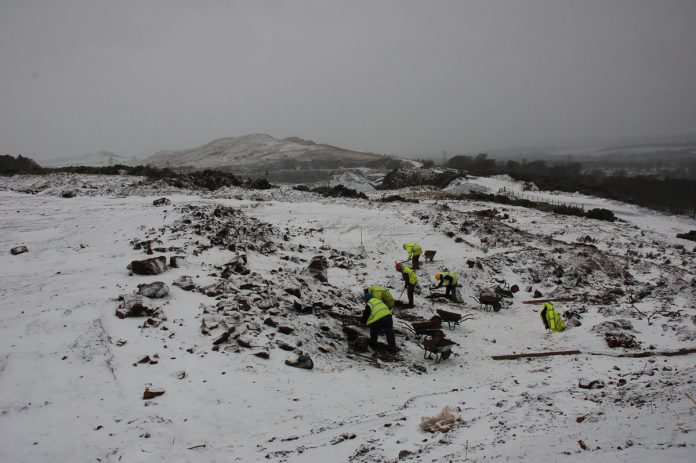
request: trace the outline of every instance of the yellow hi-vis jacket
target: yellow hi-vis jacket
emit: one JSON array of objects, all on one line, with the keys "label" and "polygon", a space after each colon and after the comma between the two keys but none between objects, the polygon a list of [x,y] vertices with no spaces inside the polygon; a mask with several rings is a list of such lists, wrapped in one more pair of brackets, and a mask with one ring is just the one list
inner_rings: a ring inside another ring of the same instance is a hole
[{"label": "yellow hi-vis jacket", "polygon": [[413,256],[418,256],[422,254],[422,250],[421,246],[415,243],[406,243],[406,249],[408,253],[408,259],[412,259]]},{"label": "yellow hi-vis jacket", "polygon": [[387,307],[391,309],[395,303],[393,298],[389,290],[382,286],[375,285],[367,288],[369,294],[385,303]]},{"label": "yellow hi-vis jacket", "polygon": [[545,327],[547,329],[551,330],[555,332],[562,332],[565,328],[565,323],[561,317],[555,309],[553,304],[549,302],[543,304],[542,309],[540,316]]},{"label": "yellow hi-vis jacket", "polygon": [[374,297],[367,302],[367,303],[371,310],[370,314],[367,321],[367,325],[369,325],[388,315],[392,315],[390,309],[382,301]]},{"label": "yellow hi-vis jacket", "polygon": [[[452,272],[441,272],[441,281],[442,285],[447,286],[451,285],[453,286],[457,286],[458,280],[458,276],[456,273]],[[448,277],[450,278],[445,278]]]},{"label": "yellow hi-vis jacket", "polygon": [[405,282],[412,285],[416,285],[418,283],[418,279],[416,273],[410,267],[406,265],[402,265],[402,273],[404,277]]}]

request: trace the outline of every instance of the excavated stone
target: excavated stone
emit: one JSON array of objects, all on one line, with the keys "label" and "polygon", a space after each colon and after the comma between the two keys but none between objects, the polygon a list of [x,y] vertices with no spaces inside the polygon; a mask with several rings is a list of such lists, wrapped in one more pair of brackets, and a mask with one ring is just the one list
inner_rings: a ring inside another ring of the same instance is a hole
[{"label": "excavated stone", "polygon": [[296,329],[292,326],[288,325],[282,325],[278,326],[278,331],[284,334],[290,334]]},{"label": "excavated stone", "polygon": [[280,349],[288,351],[292,351],[296,349],[296,346],[293,345],[283,340],[279,339],[278,338],[275,342],[275,343]]},{"label": "excavated stone", "polygon": [[135,260],[130,263],[129,267],[134,274],[143,275],[155,275],[163,273],[167,268],[167,261],[165,256],[160,256],[143,260]]},{"label": "excavated stone", "polygon": [[269,352],[265,350],[263,350],[255,352],[251,355],[253,355],[260,358],[266,359],[270,358],[270,354]]},{"label": "excavated stone", "polygon": [[28,252],[28,248],[25,246],[18,246],[10,249],[10,251],[12,255],[16,255]]},{"label": "excavated stone", "polygon": [[286,365],[292,366],[297,368],[306,369],[312,369],[314,365],[312,358],[307,355],[300,355],[295,358],[287,359],[285,362]]},{"label": "excavated stone", "polygon": [[320,255],[312,257],[312,258],[307,268],[306,267],[306,272],[312,277],[317,280],[324,283],[328,282],[327,269],[328,271],[328,262],[325,256]]},{"label": "excavated stone", "polygon": [[124,295],[120,297],[123,300],[116,311],[116,315],[120,318],[146,316],[152,316],[156,311],[139,295]]},{"label": "excavated stone", "polygon": [[166,393],[164,389],[151,389],[147,388],[143,393],[143,397],[141,397],[145,400],[148,400],[162,395]]},{"label": "excavated stone", "polygon": [[225,264],[221,276],[222,278],[229,279],[232,275],[236,274],[243,275],[247,275],[251,272],[247,265],[247,257],[244,253],[236,256],[229,262]]},{"label": "excavated stone", "polygon": [[166,296],[169,292],[169,287],[165,283],[160,281],[149,283],[139,284],[137,293],[140,295],[151,298],[162,298]]},{"label": "excavated stone", "polygon": [[168,198],[164,197],[156,199],[153,202],[153,206],[162,206],[169,205],[172,203],[171,202]]},{"label": "excavated stone", "polygon": [[191,277],[184,275],[176,279],[171,285],[181,288],[182,290],[189,291],[193,290],[196,286],[193,281]]}]

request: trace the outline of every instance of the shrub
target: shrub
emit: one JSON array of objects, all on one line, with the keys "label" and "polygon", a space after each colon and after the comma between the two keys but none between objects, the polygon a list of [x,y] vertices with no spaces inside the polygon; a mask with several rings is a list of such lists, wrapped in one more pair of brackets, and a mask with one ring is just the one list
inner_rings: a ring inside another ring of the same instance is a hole
[{"label": "shrub", "polygon": [[582,217],[586,215],[582,208],[573,206],[561,205],[552,207],[552,212],[563,215],[569,215],[573,216]]},{"label": "shrub", "polygon": [[378,199],[379,202],[402,202],[415,203],[419,203],[418,199],[414,199],[406,198],[400,195],[391,195]]},{"label": "shrub", "polygon": [[258,189],[263,190],[275,188],[277,187],[268,182],[268,180],[264,178],[258,178],[254,179],[249,179],[246,186],[251,189]]},{"label": "shrub", "polygon": [[617,220],[613,212],[607,209],[600,208],[592,209],[586,213],[586,217],[593,219],[606,221],[613,222]]},{"label": "shrub", "polygon": [[311,189],[305,185],[298,185],[293,188],[298,191],[303,191],[316,193],[326,197],[342,197],[362,199],[369,199],[364,193],[348,188],[341,184],[331,187],[324,186]]}]

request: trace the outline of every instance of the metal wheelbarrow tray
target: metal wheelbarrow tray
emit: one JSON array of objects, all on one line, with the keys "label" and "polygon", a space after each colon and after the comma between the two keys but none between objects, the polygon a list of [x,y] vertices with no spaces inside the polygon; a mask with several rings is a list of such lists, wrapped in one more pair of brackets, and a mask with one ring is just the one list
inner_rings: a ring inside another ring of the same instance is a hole
[{"label": "metal wheelbarrow tray", "polygon": [[448,329],[452,330],[462,322],[473,318],[472,314],[463,315],[459,313],[447,311],[442,309],[435,310],[442,320],[448,324]]},{"label": "metal wheelbarrow tray", "polygon": [[501,300],[502,300],[502,296],[491,290],[484,290],[479,293],[477,301],[482,307],[487,309],[492,308],[496,312],[500,311],[502,307]]},{"label": "metal wheelbarrow tray", "polygon": [[452,352],[452,345],[459,345],[451,340],[445,338],[444,332],[440,331],[436,331],[432,335],[425,339],[422,344],[417,341],[416,342],[424,351],[424,359],[432,359],[434,354],[435,362],[438,363],[443,359],[448,359]]},{"label": "metal wheelbarrow tray", "polygon": [[442,324],[442,319],[439,315],[435,315],[428,321],[418,322],[414,322],[409,325],[408,323],[402,322],[409,331],[414,334],[416,339],[418,339],[422,336],[430,336],[437,331],[441,332]]}]

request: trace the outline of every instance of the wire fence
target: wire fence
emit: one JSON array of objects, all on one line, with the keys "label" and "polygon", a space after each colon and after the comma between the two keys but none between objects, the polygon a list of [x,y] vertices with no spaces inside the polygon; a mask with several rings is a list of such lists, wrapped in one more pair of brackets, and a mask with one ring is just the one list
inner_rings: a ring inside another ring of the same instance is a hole
[{"label": "wire fence", "polygon": [[537,203],[542,203],[549,204],[553,206],[579,209],[583,211],[585,210],[585,205],[583,204],[565,200],[561,201],[539,195],[535,195],[531,193],[524,193],[506,188],[507,187],[503,187],[498,191],[498,195],[502,195],[512,199],[525,200]]}]

